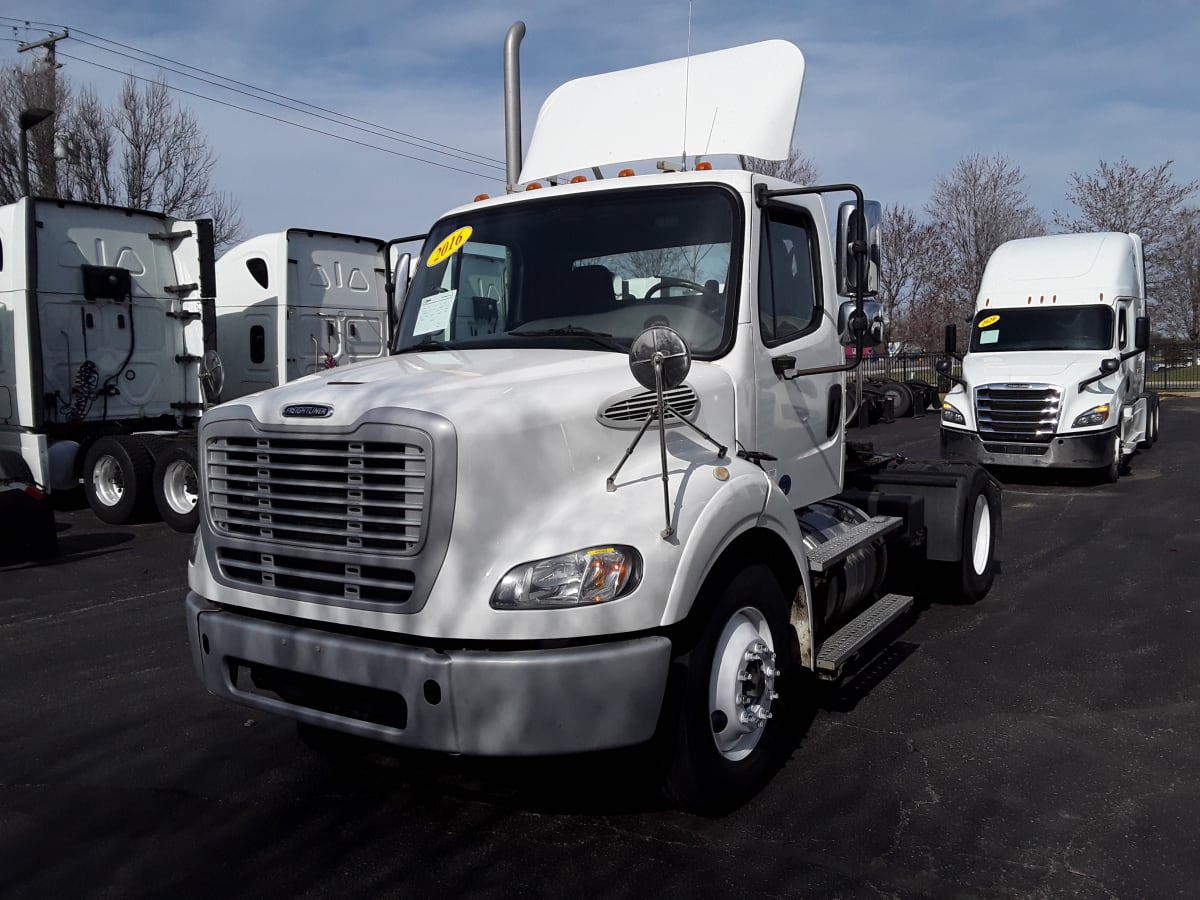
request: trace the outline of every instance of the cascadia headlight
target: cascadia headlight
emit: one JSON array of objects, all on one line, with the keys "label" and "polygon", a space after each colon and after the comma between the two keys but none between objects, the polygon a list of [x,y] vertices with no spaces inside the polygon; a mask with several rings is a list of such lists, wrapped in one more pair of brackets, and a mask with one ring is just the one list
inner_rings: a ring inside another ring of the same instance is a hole
[{"label": "cascadia headlight", "polygon": [[1078,416],[1074,419],[1073,427],[1088,427],[1102,425],[1107,421],[1109,415],[1110,407],[1108,404],[1103,404],[1093,408]]},{"label": "cascadia headlight", "polygon": [[586,549],[556,557],[522,564],[509,571],[501,580],[489,602],[494,609],[538,609],[574,607],[610,601],[630,592],[636,586],[641,574],[641,557],[633,547],[613,545]]},{"label": "cascadia headlight", "polygon": [[942,421],[960,425],[965,425],[965,415],[950,403],[944,401],[942,408]]}]

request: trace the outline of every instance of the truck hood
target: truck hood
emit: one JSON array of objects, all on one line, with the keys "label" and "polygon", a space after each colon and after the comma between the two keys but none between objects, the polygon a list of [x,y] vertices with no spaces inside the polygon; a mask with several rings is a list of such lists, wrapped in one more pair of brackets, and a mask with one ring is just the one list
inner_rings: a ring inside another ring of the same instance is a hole
[{"label": "truck hood", "polygon": [[[604,410],[623,399],[646,393],[629,372],[627,357],[619,353],[553,349],[481,349],[403,354],[307,376],[274,389],[232,401],[250,408],[261,424],[302,424],[307,407],[317,407],[321,417],[309,419],[314,426],[340,427],[353,424],[367,411],[378,408],[404,408],[433,413],[450,421],[461,436],[497,436],[545,429],[581,437],[578,429],[588,433],[589,456],[608,445],[623,451],[639,422],[607,428],[598,427]],[[734,422],[711,420],[705,410],[734,409],[732,380],[722,368],[708,363],[696,363],[686,382],[702,400],[698,419],[731,440]]]},{"label": "truck hood", "polygon": [[1062,385],[1098,374],[1101,360],[1116,354],[1109,350],[1092,351],[1042,351],[978,353],[968,353],[963,360],[963,375],[974,386],[997,383],[1046,383]]}]

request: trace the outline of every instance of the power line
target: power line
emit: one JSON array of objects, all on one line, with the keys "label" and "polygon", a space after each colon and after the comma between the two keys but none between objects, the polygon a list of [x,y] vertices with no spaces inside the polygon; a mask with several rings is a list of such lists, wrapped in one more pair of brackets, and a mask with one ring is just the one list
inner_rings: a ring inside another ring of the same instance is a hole
[{"label": "power line", "polygon": [[[176,61],[130,47],[137,53],[200,72],[249,89],[244,90],[186,72],[168,65],[159,67],[175,73],[212,86],[263,101],[322,120],[428,151],[452,157],[460,160],[504,170],[500,161],[441,143],[411,135],[380,125],[256,87]],[[76,32],[71,36],[79,43],[138,62],[145,63],[143,59],[76,37],[87,32]],[[119,46],[127,46],[114,41],[108,41]],[[400,136],[394,137],[382,132],[389,132]],[[306,107],[319,112],[311,112],[301,107]],[[270,97],[280,97],[283,102]]]},{"label": "power line", "polygon": [[[478,177],[497,181],[501,180],[498,176],[465,169],[405,153],[392,149],[330,132],[311,126],[272,115],[172,85],[165,85],[168,89],[230,108],[260,116],[270,120],[363,147],[376,150],[399,157]],[[131,73],[127,73],[95,61],[71,55],[59,51],[59,56],[132,78],[147,83],[162,83]]]},{"label": "power line", "polygon": [[[447,144],[413,135],[252,85],[81,30],[71,33],[77,42],[139,63],[155,65],[149,61],[76,37],[80,34],[127,49],[143,56],[180,66],[247,89],[257,93],[250,93],[166,66],[168,70],[219,89],[237,93],[341,126],[411,146],[416,149],[503,171],[503,166],[499,160]],[[406,158],[481,177],[492,177],[420,157],[410,155],[329,132],[168,84],[169,89],[320,134]],[[34,26],[69,29],[57,24],[0,16],[0,21],[10,23],[14,33],[22,26],[27,30]],[[128,74],[95,61],[59,53],[64,57],[122,74]],[[291,103],[337,117],[343,121],[286,104]],[[150,80],[137,76],[132,76],[143,81]],[[284,103],[270,97],[280,98]]]}]

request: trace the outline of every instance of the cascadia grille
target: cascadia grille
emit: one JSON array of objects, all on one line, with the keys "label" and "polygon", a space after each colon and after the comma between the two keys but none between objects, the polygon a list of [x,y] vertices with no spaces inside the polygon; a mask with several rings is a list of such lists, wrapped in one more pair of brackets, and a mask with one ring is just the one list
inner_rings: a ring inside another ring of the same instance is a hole
[{"label": "cascadia grille", "polygon": [[[607,421],[616,423],[641,422],[657,408],[657,394],[653,392],[642,392],[609,404],[602,412],[601,418]],[[672,407],[685,419],[691,419],[699,404],[699,399],[694,389],[688,385],[683,385],[664,392],[664,401]],[[671,410],[667,410],[664,415],[667,421],[677,418]]]},{"label": "cascadia grille", "polygon": [[1017,386],[1001,384],[992,384],[977,388],[975,394],[977,420],[980,436],[1007,442],[1049,443],[1056,431],[1061,408],[1061,394],[1057,387],[1035,384]]},{"label": "cascadia grille", "polygon": [[215,436],[206,441],[209,516],[217,536],[275,542],[297,549],[313,551],[359,551],[392,556],[410,554],[418,550],[424,534],[429,451],[414,443],[346,439]]}]

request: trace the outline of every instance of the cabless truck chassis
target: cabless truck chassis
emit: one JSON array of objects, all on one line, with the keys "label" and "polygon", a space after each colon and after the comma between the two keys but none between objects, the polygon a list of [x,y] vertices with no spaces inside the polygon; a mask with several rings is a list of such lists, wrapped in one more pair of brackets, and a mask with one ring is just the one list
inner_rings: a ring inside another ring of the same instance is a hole
[{"label": "cabless truck chassis", "polygon": [[[989,591],[1000,522],[1000,488],[973,463],[909,462],[846,444],[845,372],[856,364],[871,324],[862,307],[878,275],[878,209],[854,186],[800,187],[744,171],[694,170],[566,183],[571,172],[666,156],[679,150],[783,158],[790,144],[803,73],[801,51],[784,41],[767,42],[567,83],[542,108],[523,170],[510,158],[510,181],[553,184],[455,209],[433,225],[405,300],[391,357],[314,376],[213,409],[201,423],[203,514],[189,565],[188,623],[196,671],[213,694],[317,727],[450,754],[554,755],[641,744],[665,749],[663,779],[669,796],[683,807],[715,813],[748,799],[780,761],[786,738],[783,713],[812,693],[805,675],[833,678],[920,594],[972,601]],[[824,196],[853,193],[830,235]],[[524,28],[518,22],[507,41],[513,54]]]}]

